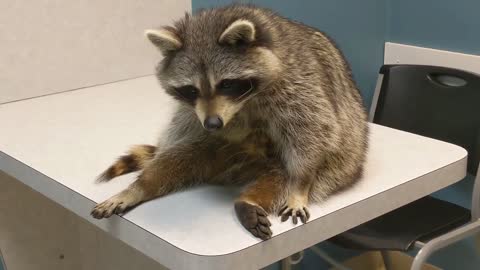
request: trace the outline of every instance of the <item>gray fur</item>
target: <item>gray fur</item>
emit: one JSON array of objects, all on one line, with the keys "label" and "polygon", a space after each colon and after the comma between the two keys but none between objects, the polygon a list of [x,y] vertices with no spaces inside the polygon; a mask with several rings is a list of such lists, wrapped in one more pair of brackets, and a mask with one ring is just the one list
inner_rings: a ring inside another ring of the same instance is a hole
[{"label": "gray fur", "polygon": [[[260,121],[266,123],[263,130],[271,139],[277,155],[287,173],[292,187],[297,182],[312,182],[309,197],[311,201],[321,201],[334,192],[349,186],[360,178],[367,150],[368,126],[361,96],[353,80],[347,63],[340,51],[326,35],[318,30],[280,16],[269,10],[247,5],[231,5],[226,7],[199,11],[192,15],[188,15],[174,24],[173,30],[183,45],[180,49],[167,53],[157,68],[157,76],[168,93],[173,94],[174,87],[193,84],[198,86],[203,95],[214,94],[215,87],[209,78],[213,77],[215,82],[228,78],[242,78],[254,76],[260,83],[248,98],[237,105],[241,107],[221,131],[213,134],[206,132],[196,117],[194,107],[182,103],[173,120],[168,137],[168,145],[198,140],[198,137],[219,136],[228,140],[242,133],[249,134],[249,122]],[[243,45],[227,45],[219,43],[219,36],[237,19],[249,20],[255,27],[255,39]]]}]

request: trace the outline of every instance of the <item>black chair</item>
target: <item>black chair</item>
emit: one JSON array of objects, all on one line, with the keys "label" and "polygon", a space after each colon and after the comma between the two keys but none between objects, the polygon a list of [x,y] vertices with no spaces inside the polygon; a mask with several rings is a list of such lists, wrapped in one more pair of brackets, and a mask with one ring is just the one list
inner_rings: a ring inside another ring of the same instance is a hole
[{"label": "black chair", "polygon": [[480,232],[480,168],[479,164],[480,150],[480,75],[456,69],[422,65],[386,65],[381,68],[370,112],[369,121],[382,125],[441,140],[461,146],[469,152],[467,172],[476,176],[473,192],[471,210],[459,206],[430,196],[425,197],[363,224],[330,239],[331,242],[343,247],[362,250],[382,250],[386,268],[389,269],[389,259],[386,250],[408,251],[415,248],[420,248],[410,269],[419,270],[433,252],[462,239]]}]

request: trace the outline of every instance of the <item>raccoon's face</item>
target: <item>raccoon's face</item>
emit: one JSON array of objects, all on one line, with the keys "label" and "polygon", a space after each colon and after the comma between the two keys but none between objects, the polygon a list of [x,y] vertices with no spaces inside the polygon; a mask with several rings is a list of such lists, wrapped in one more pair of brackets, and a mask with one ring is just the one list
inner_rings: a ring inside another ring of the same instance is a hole
[{"label": "raccoon's face", "polygon": [[219,130],[228,124],[250,99],[255,97],[261,91],[274,79],[280,68],[279,60],[266,44],[260,35],[258,27],[251,21],[244,19],[236,19],[229,24],[224,17],[218,18],[219,14],[213,14],[213,18],[204,14],[196,17],[188,17],[174,27],[165,27],[159,30],[147,30],[146,35],[153,44],[159,48],[165,57],[157,68],[157,75],[164,89],[173,97],[192,108],[205,128],[210,131]]}]

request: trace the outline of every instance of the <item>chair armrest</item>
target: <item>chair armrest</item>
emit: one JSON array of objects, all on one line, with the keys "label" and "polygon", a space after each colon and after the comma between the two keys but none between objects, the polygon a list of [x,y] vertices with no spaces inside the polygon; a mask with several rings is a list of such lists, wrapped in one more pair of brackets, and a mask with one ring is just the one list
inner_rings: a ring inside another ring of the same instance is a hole
[{"label": "chair armrest", "polygon": [[476,220],[464,226],[458,228],[431,240],[422,248],[420,250],[414,260],[412,266],[411,270],[420,270],[423,264],[430,255],[434,252],[453,243],[480,232],[480,220]]}]

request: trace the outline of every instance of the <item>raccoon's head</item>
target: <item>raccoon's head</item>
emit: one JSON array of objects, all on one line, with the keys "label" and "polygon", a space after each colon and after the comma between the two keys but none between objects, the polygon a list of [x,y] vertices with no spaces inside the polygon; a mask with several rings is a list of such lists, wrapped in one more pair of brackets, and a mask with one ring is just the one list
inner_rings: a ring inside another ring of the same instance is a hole
[{"label": "raccoon's head", "polygon": [[173,97],[192,108],[205,128],[210,131],[218,130],[227,125],[249,100],[265,89],[270,82],[275,79],[280,69],[280,62],[272,49],[271,36],[264,22],[248,10],[222,9],[203,11],[193,16],[188,15],[172,27],[168,26],[153,30],[146,30],[146,36],[161,51],[164,57],[157,68],[157,75],[164,89]]}]

